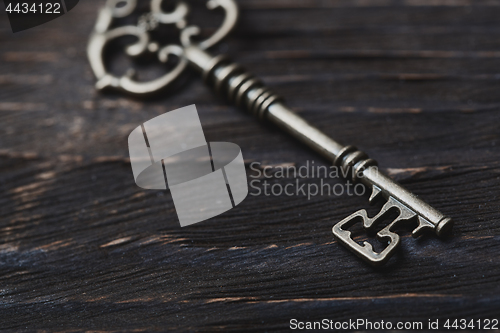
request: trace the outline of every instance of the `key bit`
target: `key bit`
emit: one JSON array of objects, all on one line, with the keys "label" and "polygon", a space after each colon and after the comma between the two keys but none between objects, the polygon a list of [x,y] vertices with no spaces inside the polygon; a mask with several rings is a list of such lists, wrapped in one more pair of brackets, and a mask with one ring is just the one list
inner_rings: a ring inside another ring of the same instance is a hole
[{"label": "key bit", "polygon": [[[217,43],[233,29],[238,17],[238,8],[233,0],[211,0],[207,2],[208,9],[222,8],[225,13],[224,21],[212,36],[200,42],[193,42],[192,37],[200,33],[200,28],[188,24],[189,7],[183,1],[179,2],[172,12],[162,12],[162,0],[151,0],[151,11],[147,16],[148,20],[156,24],[144,24],[144,19],[137,24],[112,28],[115,20],[130,15],[136,7],[136,0],[108,0],[107,4],[100,12],[87,49],[88,57],[97,80],[96,89],[113,89],[134,95],[145,95],[161,91],[170,86],[184,71],[189,66],[198,71],[208,85],[212,86],[217,93],[264,121],[269,121],[302,142],[338,167],[351,170],[350,174],[353,181],[359,181],[372,189],[371,202],[382,195],[387,201],[380,212],[372,218],[368,217],[366,210],[359,210],[336,224],[332,230],[337,240],[364,260],[373,265],[380,265],[385,263],[395,251],[400,243],[400,236],[394,232],[395,227],[401,223],[417,221],[419,225],[411,232],[415,238],[426,231],[433,231],[440,237],[451,230],[453,221],[380,172],[377,167],[377,163],[355,147],[342,145],[311,125],[295,113],[285,104],[283,99],[269,89],[258,79],[239,65],[232,62],[224,55],[213,56],[205,50]],[[155,53],[160,61],[166,63],[172,55],[180,60],[173,69],[157,79],[147,82],[136,81],[133,75],[115,76],[109,73],[104,65],[103,54],[105,47],[111,40],[128,35],[137,37],[137,43],[127,46],[126,53],[132,57]],[[377,234],[378,239],[388,244],[384,250],[378,253],[366,241],[363,246],[352,240],[350,231],[344,229],[360,220],[367,231],[373,230],[391,211],[397,211],[397,217]],[[164,46],[152,41],[149,32],[161,24],[173,24],[179,29],[181,45],[168,44]]]}]

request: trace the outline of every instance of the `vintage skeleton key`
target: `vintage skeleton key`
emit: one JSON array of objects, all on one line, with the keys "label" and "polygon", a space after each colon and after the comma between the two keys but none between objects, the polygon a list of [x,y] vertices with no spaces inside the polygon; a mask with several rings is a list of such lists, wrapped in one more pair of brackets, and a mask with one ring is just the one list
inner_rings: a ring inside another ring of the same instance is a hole
[{"label": "vintage skeleton key", "polygon": [[[373,190],[369,202],[382,195],[387,201],[377,216],[370,218],[365,210],[359,210],[333,226],[333,234],[339,241],[361,258],[373,265],[380,265],[387,261],[400,243],[400,237],[394,231],[396,224],[414,221],[418,224],[411,234],[416,237],[425,231],[434,231],[439,237],[452,229],[453,221],[380,172],[375,161],[355,147],[341,145],[308,123],[287,107],[282,98],[263,85],[261,81],[223,55],[213,56],[205,50],[217,43],[233,29],[238,17],[238,9],[233,0],[210,0],[207,4],[209,9],[222,8],[225,12],[225,18],[220,28],[210,37],[200,42],[194,42],[191,38],[199,33],[199,27],[187,25],[188,5],[180,1],[172,12],[163,12],[162,7],[162,0],[150,0],[150,12],[141,16],[137,25],[113,27],[113,20],[128,16],[133,13],[137,5],[136,0],[108,0],[106,5],[100,12],[88,45],[88,56],[94,73],[98,80],[96,84],[97,90],[112,89],[135,95],[154,93],[168,87],[183,71],[189,65],[201,73],[205,82],[213,87],[217,93],[250,112],[258,118],[275,124],[308,146],[338,167],[349,169],[353,181],[360,181]],[[136,81],[132,70],[120,78],[109,73],[104,65],[103,50],[110,40],[127,35],[137,36],[138,41],[125,49],[129,56],[136,57],[146,54],[156,54],[160,62],[166,62],[172,54],[179,58],[177,65],[169,72],[157,79],[147,82]],[[398,216],[377,234],[378,239],[387,243],[387,247],[380,253],[375,252],[370,244],[366,242],[361,246],[351,238],[351,232],[345,228],[361,220],[366,230],[372,230],[393,211]],[[151,40],[150,31],[155,30],[160,24],[175,25],[180,31],[181,46],[171,44],[163,46]]]}]

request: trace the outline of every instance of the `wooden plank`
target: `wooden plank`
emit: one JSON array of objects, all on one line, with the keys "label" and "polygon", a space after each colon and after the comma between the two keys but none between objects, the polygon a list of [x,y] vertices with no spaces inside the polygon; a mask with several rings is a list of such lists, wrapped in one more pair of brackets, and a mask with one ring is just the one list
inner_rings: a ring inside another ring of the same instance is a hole
[{"label": "wooden plank", "polygon": [[[250,180],[255,179],[249,163],[305,165],[307,161],[325,166],[329,164],[272,126],[261,124],[218,98],[191,73],[172,93],[146,101],[115,94],[99,94],[93,89],[94,80],[84,50],[98,7],[95,2],[83,1],[68,14],[45,25],[13,35],[6,20],[0,21],[0,299],[0,327],[7,329],[81,330],[280,331],[289,329],[289,320],[344,320],[364,318],[374,321],[422,321],[452,318],[499,318],[500,301],[500,180],[499,123],[500,33],[498,2],[453,0],[415,1],[247,1],[241,1],[241,22],[233,35],[213,52],[225,52],[259,75],[306,119],[344,144],[355,144],[378,160],[383,170],[457,222],[452,237],[440,239],[430,235],[414,241],[404,230],[402,250],[384,268],[369,268],[332,239],[332,225],[367,204],[367,197],[341,196],[254,196],[255,188],[240,206],[212,220],[180,229],[170,192],[141,190],[134,183],[128,158],[127,136],[139,123],[176,108],[195,103],[208,141],[231,141],[241,146]],[[294,179],[272,178],[270,182],[285,185]],[[327,180],[333,185],[343,180]]]}]

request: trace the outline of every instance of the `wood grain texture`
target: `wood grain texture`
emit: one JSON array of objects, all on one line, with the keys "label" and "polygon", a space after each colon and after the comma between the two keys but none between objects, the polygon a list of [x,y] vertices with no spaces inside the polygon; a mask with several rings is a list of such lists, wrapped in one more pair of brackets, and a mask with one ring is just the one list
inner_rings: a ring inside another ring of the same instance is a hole
[{"label": "wood grain texture", "polygon": [[[138,100],[115,94],[98,94],[93,87],[94,81],[84,49],[101,1],[83,1],[66,16],[32,29],[12,35],[5,14],[0,16],[0,329],[64,331],[83,330],[118,331],[130,330],[189,331],[287,331],[290,318],[302,320],[365,318],[386,321],[500,317],[500,58],[500,2],[489,0],[324,1],[240,0],[241,22],[233,35],[213,51],[227,53],[260,77],[306,119],[344,144],[355,144],[379,161],[382,169],[456,222],[452,236],[441,240],[431,235],[415,240],[405,231],[401,251],[383,268],[371,269],[334,241],[331,231],[333,224],[368,204],[367,197],[283,197],[250,196],[235,209],[192,227],[180,228],[169,191],[146,191],[135,186],[128,159],[127,136],[138,124],[163,113],[195,102],[208,141],[232,141],[241,147],[245,160],[271,165],[286,163],[328,165],[311,151],[271,126],[261,124],[215,96],[193,73],[172,93],[150,100]],[[275,179],[271,181],[284,184],[290,179]]]}]

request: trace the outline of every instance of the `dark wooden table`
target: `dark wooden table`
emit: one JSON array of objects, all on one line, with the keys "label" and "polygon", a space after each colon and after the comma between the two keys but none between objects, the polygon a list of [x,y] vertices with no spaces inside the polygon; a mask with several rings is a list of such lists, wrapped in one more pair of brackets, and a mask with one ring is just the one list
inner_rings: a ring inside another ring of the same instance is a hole
[{"label": "dark wooden table", "polygon": [[[402,249],[384,268],[374,269],[361,262],[332,239],[332,225],[368,203],[367,196],[266,197],[249,195],[237,208],[200,224],[180,229],[170,192],[143,190],[135,185],[128,159],[127,136],[137,125],[160,114],[195,102],[208,141],[230,141],[241,147],[245,160],[273,166],[286,163],[328,165],[324,160],[272,126],[264,125],[218,98],[193,74],[174,92],[146,102],[117,94],[97,94],[86,54],[86,45],[100,1],[83,1],[67,15],[37,28],[12,35],[4,12],[0,20],[0,329],[65,331],[86,330],[287,331],[290,319],[309,321],[326,318],[338,321],[361,318],[377,321],[423,321],[452,318],[500,318],[500,1],[416,0],[317,1],[241,0],[241,21],[235,32],[213,52],[226,52],[256,74],[286,99],[303,117],[344,144],[355,144],[380,162],[381,169],[456,221],[452,236],[442,240],[430,235],[415,241],[404,231]],[[274,179],[284,184],[290,179]]]}]

